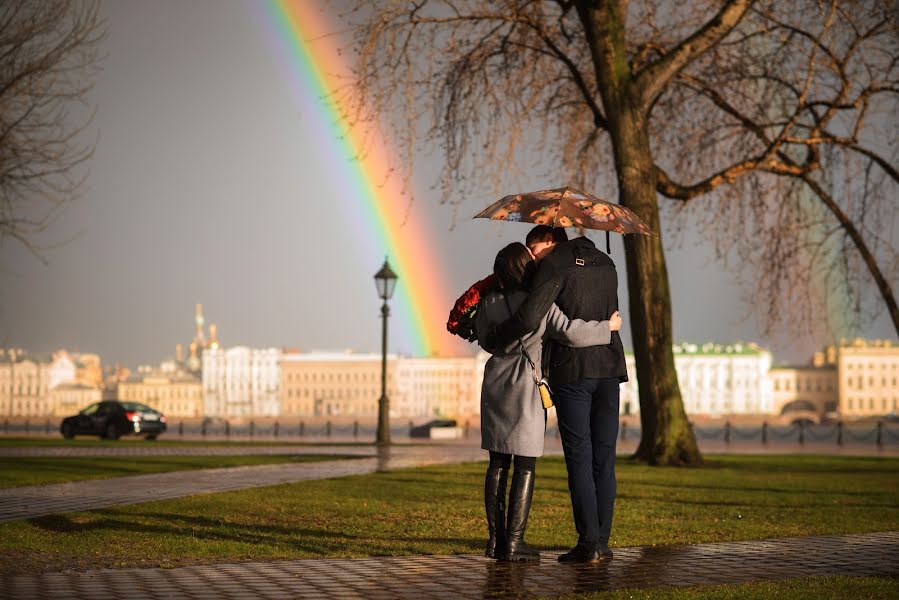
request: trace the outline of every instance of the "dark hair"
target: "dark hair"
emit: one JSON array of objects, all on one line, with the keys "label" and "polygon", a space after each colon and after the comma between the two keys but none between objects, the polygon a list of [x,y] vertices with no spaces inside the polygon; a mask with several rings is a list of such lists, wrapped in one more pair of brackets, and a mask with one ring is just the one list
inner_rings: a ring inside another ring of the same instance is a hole
[{"label": "dark hair", "polygon": [[551,236],[554,243],[560,243],[568,240],[567,234],[564,228],[558,227],[554,227],[547,225],[537,225],[529,231],[526,237],[526,244],[530,245],[536,242],[543,241],[547,235]]},{"label": "dark hair", "polygon": [[502,290],[512,290],[521,287],[527,270],[533,261],[531,254],[525,245],[515,242],[508,245],[499,251],[494,262],[493,272]]}]

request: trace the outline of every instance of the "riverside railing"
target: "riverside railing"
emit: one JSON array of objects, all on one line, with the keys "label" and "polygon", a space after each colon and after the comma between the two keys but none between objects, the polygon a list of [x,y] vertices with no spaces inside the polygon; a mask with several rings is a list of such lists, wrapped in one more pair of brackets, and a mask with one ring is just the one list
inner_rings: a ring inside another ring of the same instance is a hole
[{"label": "riverside railing", "polygon": [[[842,446],[847,444],[885,446],[899,445],[899,424],[880,420],[870,426],[840,422],[818,425],[808,425],[803,422],[789,425],[776,425],[765,422],[758,426],[737,426],[728,421],[721,425],[706,426],[692,425],[697,441],[720,441],[727,445],[738,443],[745,445],[757,442],[762,445],[793,441],[801,445],[808,443]],[[202,421],[170,421],[165,437],[170,438],[215,438],[277,441],[331,439],[370,441],[376,434],[376,423],[336,421],[329,420],[283,419],[259,421],[254,420],[235,422],[222,419],[207,419]],[[53,435],[59,433],[59,419],[35,418],[15,419],[5,418],[0,425],[2,435]],[[619,442],[638,441],[642,432],[639,427],[622,420],[619,427]],[[398,437],[410,437],[415,424],[412,420],[400,424],[396,419],[391,428],[391,434]],[[479,430],[469,421],[463,421],[458,424],[463,440],[479,437]],[[549,426],[545,435],[558,439],[559,434],[557,426]]]},{"label": "riverside railing", "polygon": [[[270,441],[277,440],[330,439],[369,441],[375,437],[377,425],[357,420],[351,422],[319,419],[284,419],[259,421],[253,420],[232,421],[227,419],[183,420],[169,419],[167,430],[163,435],[167,438],[201,438],[266,440]],[[5,418],[0,424],[0,435],[59,435],[61,419],[35,418],[15,419]],[[409,437],[416,425],[413,421],[402,421],[397,418],[391,426],[391,434],[398,437]],[[469,420],[457,423],[462,438],[467,439],[477,432]]]},{"label": "riverside railing", "polygon": [[[837,446],[842,446],[848,443],[861,444],[870,444],[880,447],[888,445],[899,444],[899,427],[880,420],[872,426],[850,425],[841,421],[832,424],[810,425],[803,422],[789,425],[775,425],[764,422],[759,426],[751,427],[739,427],[727,422],[719,426],[699,426],[691,423],[697,441],[722,441],[726,445],[737,443],[743,444],[757,442],[762,445],[772,443],[793,441],[802,446],[808,443],[823,444],[831,443]],[[619,430],[619,439],[623,441],[629,436],[639,439],[639,430],[622,426]]]}]

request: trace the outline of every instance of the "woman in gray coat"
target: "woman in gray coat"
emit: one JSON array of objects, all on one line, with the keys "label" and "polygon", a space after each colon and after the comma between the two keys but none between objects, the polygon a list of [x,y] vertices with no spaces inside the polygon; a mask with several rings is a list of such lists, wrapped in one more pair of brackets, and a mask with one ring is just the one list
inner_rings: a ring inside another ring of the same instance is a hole
[{"label": "woman in gray coat", "polygon": [[[621,319],[617,312],[607,321],[569,320],[555,304],[549,311],[535,331],[505,347],[496,349],[485,366],[481,398],[481,419],[482,447],[490,452],[490,461],[485,482],[485,499],[489,536],[486,553],[488,557],[514,561],[539,560],[539,553],[526,544],[524,537],[533,492],[536,458],[543,454],[546,415],[534,377],[540,378],[543,336],[550,336],[567,346],[583,347],[610,343],[612,330],[620,329]],[[494,264],[494,274],[501,290],[483,297],[476,314],[476,330],[479,340],[484,339],[490,328],[508,319],[528,295],[520,288],[534,260],[527,247],[519,243],[513,243],[499,251]],[[506,484],[514,455],[515,468],[509,492],[508,520],[506,518]]]}]

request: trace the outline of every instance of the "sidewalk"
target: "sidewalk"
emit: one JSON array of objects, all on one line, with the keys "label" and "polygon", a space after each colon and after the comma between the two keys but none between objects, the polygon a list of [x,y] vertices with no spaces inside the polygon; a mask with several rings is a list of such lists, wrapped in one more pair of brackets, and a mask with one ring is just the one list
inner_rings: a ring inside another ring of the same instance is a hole
[{"label": "sidewalk", "polygon": [[475,555],[384,557],[357,559],[310,559],[291,561],[230,563],[166,569],[108,569],[74,573],[48,573],[0,578],[0,598],[37,599],[65,597],[82,599],[117,598],[336,598],[429,600],[435,598],[533,598],[618,589],[700,585],[786,579],[818,575],[899,575],[899,532],[873,534],[780,539],[678,546],[615,548],[615,559],[595,565],[567,565],[556,562],[557,553],[544,552],[540,564],[503,564]]},{"label": "sidewalk", "polygon": [[221,492],[310,480],[325,479],[436,464],[452,464],[485,459],[484,450],[470,446],[394,446],[386,449],[367,447],[315,447],[316,453],[338,454],[362,454],[365,458],[293,464],[280,464],[180,471],[106,479],[0,489],[0,521],[23,519],[65,512],[100,509],[116,505],[171,499],[197,494]]}]

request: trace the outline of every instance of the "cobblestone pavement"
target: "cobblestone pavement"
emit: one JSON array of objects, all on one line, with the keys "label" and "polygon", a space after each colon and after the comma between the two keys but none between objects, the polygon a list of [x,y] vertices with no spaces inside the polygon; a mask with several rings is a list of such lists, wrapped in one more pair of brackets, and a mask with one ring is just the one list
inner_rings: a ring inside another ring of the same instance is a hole
[{"label": "cobblestone pavement", "polygon": [[350,598],[371,599],[404,598],[426,600],[433,598],[537,598],[615,589],[702,585],[786,579],[818,575],[899,575],[899,532],[873,534],[780,539],[681,546],[615,548],[615,558],[597,565],[570,565],[557,563],[557,553],[544,552],[540,564],[502,564],[477,555],[388,557],[357,559],[310,559],[291,561],[230,563],[166,569],[127,569],[7,576],[0,583],[0,598],[32,599],[55,598],[113,599],[142,598]]},{"label": "cobblestone pavement", "polygon": [[0,521],[22,519],[66,512],[99,509],[111,506],[177,498],[196,494],[220,492],[309,480],[325,479],[433,464],[445,464],[484,460],[484,450],[471,446],[397,446],[379,451],[371,447],[330,447],[328,454],[342,454],[346,450],[363,451],[369,457],[308,463],[264,465],[182,471],[55,484],[0,489]]}]

